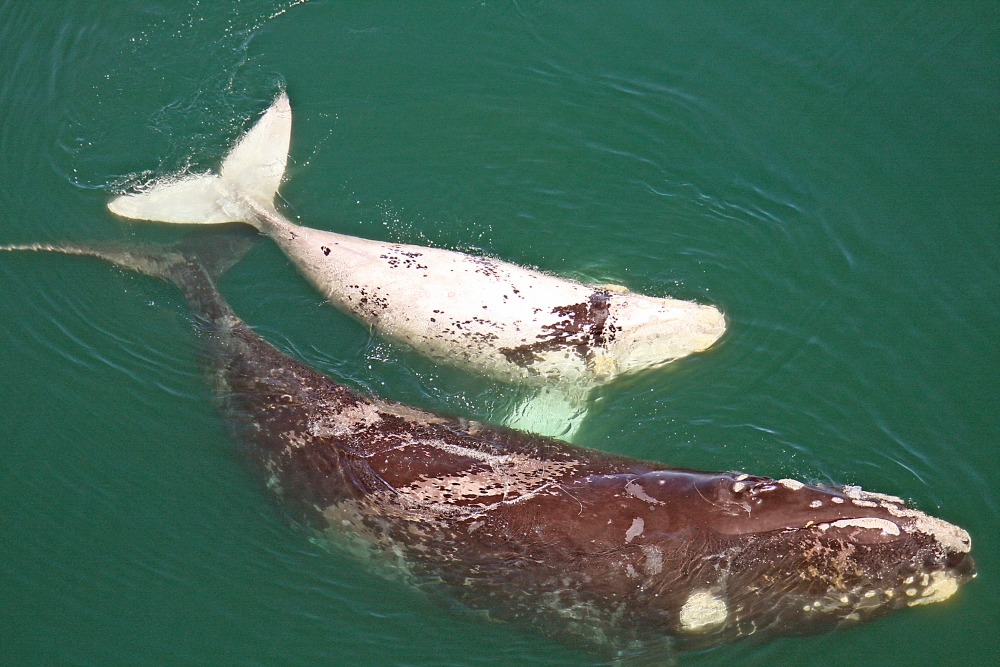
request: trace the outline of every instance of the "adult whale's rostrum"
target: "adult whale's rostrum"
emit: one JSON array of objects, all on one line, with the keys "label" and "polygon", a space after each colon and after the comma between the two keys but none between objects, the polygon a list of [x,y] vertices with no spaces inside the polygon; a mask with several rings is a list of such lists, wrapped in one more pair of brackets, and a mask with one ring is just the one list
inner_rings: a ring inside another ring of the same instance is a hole
[{"label": "adult whale's rostrum", "polygon": [[[852,487],[832,488],[730,472],[699,472],[608,454],[517,431],[444,416],[357,393],[278,351],[238,318],[218,292],[212,279],[234,260],[228,254],[208,255],[199,250],[26,245],[19,248],[88,254],[173,281],[186,296],[204,332],[208,375],[224,410],[257,463],[267,486],[291,507],[296,520],[367,560],[381,572],[488,612],[490,617],[589,644],[609,657],[705,646],[742,637],[811,632],[859,623],[894,610],[948,599],[974,572],[969,535],[961,528],[906,506],[901,499]],[[212,249],[239,243],[222,238],[210,242]]]},{"label": "adult whale's rostrum", "polygon": [[[299,226],[279,214],[273,202],[284,173],[291,131],[291,106],[283,92],[225,157],[218,174],[174,176],[149,183],[139,192],[121,195],[109,203],[110,210],[124,217],[180,223],[247,222],[275,241],[307,280],[330,302],[385,335],[404,342],[431,358],[507,381],[533,384],[562,391],[568,415],[579,413],[587,391],[618,376],[657,366],[710,347],[725,331],[725,318],[715,307],[676,299],[652,297],[609,286],[594,287],[487,257],[434,248],[368,240]],[[565,434],[557,423],[542,432]],[[531,426],[531,417],[520,424]]]}]

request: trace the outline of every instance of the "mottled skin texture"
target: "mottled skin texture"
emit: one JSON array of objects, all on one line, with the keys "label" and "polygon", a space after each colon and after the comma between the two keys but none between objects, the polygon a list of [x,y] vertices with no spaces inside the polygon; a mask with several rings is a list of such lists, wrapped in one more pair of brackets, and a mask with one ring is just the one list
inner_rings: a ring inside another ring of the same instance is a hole
[{"label": "mottled skin texture", "polygon": [[664,637],[674,637],[681,648],[702,646],[747,635],[808,632],[862,621],[917,602],[941,599],[972,575],[968,536],[960,529],[905,507],[895,499],[854,489],[836,490],[738,474],[696,472],[607,454],[511,430],[447,418],[397,404],[366,398],[276,350],[233,316],[205,280],[194,293],[189,280],[187,291],[211,323],[210,356],[222,404],[261,465],[267,485],[293,508],[297,519],[366,557],[383,572],[489,612],[492,618],[532,626],[556,637],[582,639],[613,655],[664,646]]},{"label": "mottled skin texture", "polygon": [[621,375],[655,367],[710,347],[725,332],[725,317],[714,307],[690,302],[594,287],[491,258],[426,247],[373,241],[294,225],[270,208],[248,198],[239,200],[255,225],[279,245],[300,271],[328,301],[383,334],[404,342],[433,359],[507,381],[585,391]]},{"label": "mottled skin texture", "polygon": [[899,499],[850,487],[832,489],[729,472],[699,472],[611,455],[512,430],[447,417],[362,396],[275,349],[239,320],[217,292],[210,275],[224,271],[234,260],[224,254],[192,260],[189,251],[157,252],[87,247],[34,245],[4,248],[46,250],[97,256],[174,282],[181,288],[199,319],[210,376],[224,410],[261,472],[265,485],[286,502],[299,522],[370,562],[377,571],[488,612],[491,618],[531,627],[563,640],[587,643],[606,656],[641,660],[675,648],[694,648],[746,636],[809,632],[857,623],[900,608],[946,599],[974,574],[968,533],[955,526],[907,507]]}]

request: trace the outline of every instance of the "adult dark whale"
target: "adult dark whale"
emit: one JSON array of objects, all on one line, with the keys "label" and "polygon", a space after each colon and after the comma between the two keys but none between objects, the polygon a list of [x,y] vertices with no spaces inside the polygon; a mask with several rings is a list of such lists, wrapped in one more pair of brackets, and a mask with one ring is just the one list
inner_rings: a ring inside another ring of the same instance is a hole
[{"label": "adult dark whale", "polygon": [[589,643],[607,655],[640,659],[672,648],[693,648],[746,636],[809,632],[858,623],[897,609],[945,600],[974,574],[970,538],[963,529],[906,506],[900,499],[851,487],[837,489],[729,472],[698,472],[612,455],[517,431],[439,415],[359,394],[278,351],[238,318],[218,293],[212,277],[227,268],[246,239],[223,237],[202,245],[213,250],[228,245],[235,252],[218,254],[182,247],[173,249],[54,246],[18,247],[93,255],[174,282],[186,296],[203,331],[208,373],[223,406],[262,472],[266,485],[292,507],[296,520],[367,559],[382,572],[487,611],[491,617]]}]

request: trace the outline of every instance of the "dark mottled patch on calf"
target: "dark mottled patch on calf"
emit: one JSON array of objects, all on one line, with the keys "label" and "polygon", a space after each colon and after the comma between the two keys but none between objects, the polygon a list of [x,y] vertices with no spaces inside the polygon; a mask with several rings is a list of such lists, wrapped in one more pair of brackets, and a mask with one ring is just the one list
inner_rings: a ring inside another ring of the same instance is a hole
[{"label": "dark mottled patch on calf", "polygon": [[379,288],[375,287],[371,292],[367,288],[360,285],[348,285],[353,290],[357,290],[357,294],[347,294],[347,300],[354,311],[364,318],[377,319],[389,306],[389,302],[387,298],[378,294]]},{"label": "dark mottled patch on calf", "polygon": [[611,298],[609,292],[595,291],[586,302],[552,308],[552,313],[564,318],[556,323],[543,326],[543,333],[539,334],[536,342],[509,348],[500,348],[501,353],[512,363],[530,370],[530,365],[542,359],[539,352],[568,348],[572,349],[583,359],[589,361],[593,355],[591,350],[592,346],[603,346],[612,341],[618,329],[613,325],[607,323]]},{"label": "dark mottled patch on calf", "polygon": [[398,246],[394,246],[390,252],[395,253],[391,255],[384,254],[380,255],[380,259],[386,260],[389,267],[394,269],[399,267],[426,270],[428,267],[417,262],[416,258],[422,256],[422,253],[402,251]]}]

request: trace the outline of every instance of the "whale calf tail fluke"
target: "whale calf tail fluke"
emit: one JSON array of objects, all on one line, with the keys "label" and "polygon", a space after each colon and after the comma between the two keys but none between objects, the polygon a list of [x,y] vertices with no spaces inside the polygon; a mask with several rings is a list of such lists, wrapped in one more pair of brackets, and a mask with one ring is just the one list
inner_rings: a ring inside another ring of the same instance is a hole
[{"label": "whale calf tail fluke", "polygon": [[111,211],[124,217],[165,222],[196,224],[213,224],[229,222],[244,222],[259,228],[259,212],[273,212],[273,201],[285,170],[291,130],[291,107],[287,96],[283,91],[254,125],[228,153],[218,173],[192,174],[153,181],[139,192],[118,196],[107,205]]}]

